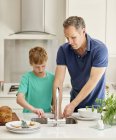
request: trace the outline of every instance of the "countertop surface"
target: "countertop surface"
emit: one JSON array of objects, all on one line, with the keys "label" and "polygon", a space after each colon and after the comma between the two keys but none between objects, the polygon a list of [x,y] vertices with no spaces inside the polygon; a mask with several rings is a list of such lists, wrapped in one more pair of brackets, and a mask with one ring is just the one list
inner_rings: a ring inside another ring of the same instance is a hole
[{"label": "countertop surface", "polygon": [[[104,140],[102,139],[109,140],[116,140],[116,126],[113,126],[109,128],[103,130],[99,130],[92,127],[95,126],[97,122],[95,121],[82,121],[78,120],[78,124],[60,124],[59,126],[55,127],[52,126],[47,124],[41,124],[40,129],[39,128],[36,132],[28,134],[21,134],[13,133],[8,131],[5,126],[0,126],[0,140],[35,140],[41,140],[56,139],[60,139],[60,140],[64,139],[68,139],[73,140],[71,139],[80,140]],[[38,117],[34,114],[30,114],[32,113],[23,114],[23,113],[21,114],[17,114],[21,120],[22,119],[29,120],[34,117]],[[46,113],[47,117],[51,117],[52,114],[47,114]],[[73,114],[73,116],[76,116],[78,114]]]}]

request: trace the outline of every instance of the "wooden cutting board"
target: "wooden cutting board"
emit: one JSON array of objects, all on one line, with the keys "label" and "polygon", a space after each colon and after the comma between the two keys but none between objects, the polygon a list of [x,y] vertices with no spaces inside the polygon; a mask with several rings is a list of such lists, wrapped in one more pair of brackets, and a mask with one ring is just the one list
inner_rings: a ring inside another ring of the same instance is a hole
[{"label": "wooden cutting board", "polygon": [[[12,114],[12,121],[19,121],[20,120],[14,111]],[[4,126],[6,124],[4,123],[0,123],[0,126]]]}]

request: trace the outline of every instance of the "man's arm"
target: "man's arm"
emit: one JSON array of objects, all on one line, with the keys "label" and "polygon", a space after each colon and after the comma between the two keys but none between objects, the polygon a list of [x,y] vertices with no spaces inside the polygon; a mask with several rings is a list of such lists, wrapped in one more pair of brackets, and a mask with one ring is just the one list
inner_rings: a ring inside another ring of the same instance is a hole
[{"label": "man's arm", "polygon": [[70,116],[73,112],[75,107],[79,105],[91,92],[96,86],[99,81],[103,75],[106,69],[106,67],[92,67],[89,80],[87,82],[81,90],[80,92],[74,100],[69,104],[65,107],[64,111],[63,115],[64,113],[64,117]]},{"label": "man's arm", "polygon": [[53,110],[55,114],[55,106],[56,102],[55,104],[56,94],[56,89],[59,88],[60,98],[59,107],[60,111],[59,109],[61,115],[62,111],[61,110],[62,96],[62,89],[65,76],[66,70],[66,66],[64,65],[59,65],[56,67],[55,76],[53,90]]}]

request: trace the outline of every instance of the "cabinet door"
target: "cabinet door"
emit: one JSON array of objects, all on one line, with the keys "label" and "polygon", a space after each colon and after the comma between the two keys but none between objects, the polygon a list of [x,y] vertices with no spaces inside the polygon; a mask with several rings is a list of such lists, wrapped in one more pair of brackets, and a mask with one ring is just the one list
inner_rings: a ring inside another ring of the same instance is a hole
[{"label": "cabinet door", "polygon": [[100,40],[104,42],[105,42],[105,36],[106,20],[106,0],[67,0],[67,5],[66,9],[67,13],[67,17],[70,16],[80,16],[84,18],[86,25],[87,33],[91,36]]},{"label": "cabinet door", "polygon": [[115,65],[116,57],[116,36],[115,38],[116,34],[115,36],[116,32],[116,0],[107,0],[107,23],[106,38],[106,42],[109,49],[109,65],[107,71],[107,81],[110,82],[116,83],[116,63]]},{"label": "cabinet door", "polygon": [[4,81],[4,40],[2,39],[0,39],[0,81]]},{"label": "cabinet door", "polygon": [[44,32],[44,0],[22,0],[22,5],[21,3],[22,7],[22,31],[40,31]]},{"label": "cabinet door", "polygon": [[116,36],[115,38],[116,34],[116,0],[107,0],[107,25],[106,38],[106,42],[109,47],[109,53],[112,55],[116,55]]},{"label": "cabinet door", "polygon": [[18,32],[20,29],[20,0],[0,0],[0,38],[3,34],[3,36],[6,35],[11,34],[15,32]]}]

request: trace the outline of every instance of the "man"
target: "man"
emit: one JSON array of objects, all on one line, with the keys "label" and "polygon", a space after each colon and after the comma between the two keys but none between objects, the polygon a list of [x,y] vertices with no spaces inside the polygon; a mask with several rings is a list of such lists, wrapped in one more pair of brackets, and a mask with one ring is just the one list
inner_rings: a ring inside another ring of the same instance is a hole
[{"label": "man", "polygon": [[63,116],[66,117],[70,116],[73,112],[77,112],[79,107],[80,108],[97,104],[95,102],[96,98],[98,98],[103,99],[105,95],[105,72],[108,65],[108,51],[105,45],[101,41],[91,38],[86,32],[85,22],[84,22],[83,18],[75,16],[72,16],[65,20],[63,24],[65,37],[67,38],[68,42],[68,43],[63,44],[59,49],[57,55],[57,65],[55,74],[54,89],[54,105],[55,103],[55,96],[56,88],[59,87],[60,95],[60,104],[61,106],[62,95],[62,91],[63,83],[66,71],[66,67],[67,67],[70,75],[71,81],[72,89],[70,93],[71,97],[70,100],[70,104],[68,104],[65,108],[63,112]]}]

